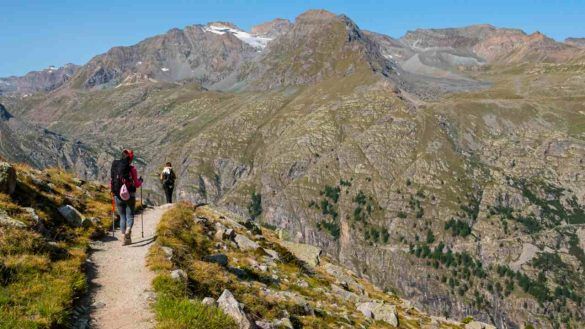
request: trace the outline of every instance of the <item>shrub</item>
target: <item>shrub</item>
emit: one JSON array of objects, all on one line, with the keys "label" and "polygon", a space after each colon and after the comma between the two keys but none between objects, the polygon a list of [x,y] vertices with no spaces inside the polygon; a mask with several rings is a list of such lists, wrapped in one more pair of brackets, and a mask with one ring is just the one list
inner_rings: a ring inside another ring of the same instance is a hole
[{"label": "shrub", "polygon": [[262,198],[260,193],[257,194],[254,190],[251,195],[251,200],[248,206],[248,210],[250,217],[254,220],[260,216],[262,212],[263,211],[261,202]]}]

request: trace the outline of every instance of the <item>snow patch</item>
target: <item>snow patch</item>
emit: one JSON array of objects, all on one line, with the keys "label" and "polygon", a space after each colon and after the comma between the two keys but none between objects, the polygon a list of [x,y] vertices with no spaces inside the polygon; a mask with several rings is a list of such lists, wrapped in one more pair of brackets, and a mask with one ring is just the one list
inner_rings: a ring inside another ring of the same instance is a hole
[{"label": "snow patch", "polygon": [[163,67],[160,69],[164,72],[166,72],[170,70],[169,68]]},{"label": "snow patch", "polygon": [[139,61],[135,64],[140,65],[144,64],[143,63],[142,61]]},{"label": "snow patch", "polygon": [[257,49],[264,49],[266,46],[272,39],[267,37],[262,37],[243,31],[219,24],[214,24],[203,27],[203,31],[209,32],[220,35],[222,35],[226,33],[230,33],[242,41]]}]

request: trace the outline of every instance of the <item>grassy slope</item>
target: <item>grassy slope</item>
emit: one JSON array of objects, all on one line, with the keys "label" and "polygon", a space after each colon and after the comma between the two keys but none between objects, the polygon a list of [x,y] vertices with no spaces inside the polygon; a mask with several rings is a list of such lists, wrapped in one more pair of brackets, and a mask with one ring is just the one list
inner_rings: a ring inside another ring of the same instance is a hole
[{"label": "grassy slope", "polygon": [[[12,197],[0,193],[0,208],[13,218],[27,224],[27,228],[19,228],[0,226],[0,328],[43,328],[64,327],[68,322],[71,308],[76,297],[86,289],[86,278],[83,271],[90,239],[98,236],[112,223],[108,221],[109,201],[104,186],[78,181],[68,174],[51,169],[41,172],[22,165],[17,166],[18,183],[16,193]],[[81,228],[75,228],[67,225],[57,211],[57,207],[66,204],[72,205],[88,217],[95,217],[103,220],[100,226],[89,225]],[[44,236],[32,228],[36,223],[24,207],[33,208],[43,224],[50,232]],[[50,184],[51,192],[44,190],[35,181]]]},{"label": "grassy slope", "polygon": [[[246,312],[255,320],[277,320],[285,311],[289,314],[295,328],[339,328],[343,327],[390,328],[386,323],[368,321],[356,310],[353,302],[330,290],[335,279],[321,267],[308,272],[302,263],[278,244],[275,234],[267,229],[262,229],[262,239],[258,240],[262,247],[276,250],[282,257],[266,272],[259,271],[254,264],[265,261],[266,255],[261,251],[241,251],[228,242],[220,251],[229,257],[229,266],[225,267],[206,261],[205,256],[218,252],[210,235],[216,222],[227,223],[224,214],[209,207],[194,208],[187,204],[179,204],[164,215],[158,228],[159,239],[151,249],[148,262],[150,268],[159,273],[153,283],[160,299],[155,306],[160,328],[186,328],[190,326],[198,329],[204,322],[216,329],[216,324],[226,320],[214,307],[204,307],[198,302],[205,296],[218,297],[224,289],[229,289],[245,307]],[[415,309],[402,308],[400,298],[383,293],[364,280],[355,279],[365,287],[368,297],[398,306],[399,328],[416,328],[432,320]],[[187,285],[170,279],[168,272],[176,267],[186,271],[189,277]],[[172,260],[167,259],[161,246],[173,248]],[[439,328],[458,328],[457,323],[439,323]],[[303,298],[314,312],[309,312],[298,302],[298,298]],[[209,219],[207,224],[194,223],[194,217]],[[238,233],[252,237],[248,231],[242,228],[235,228]],[[277,297],[278,293],[292,293],[291,297]],[[308,286],[302,286],[298,282],[306,282]],[[267,289],[275,294],[266,294]]]}]

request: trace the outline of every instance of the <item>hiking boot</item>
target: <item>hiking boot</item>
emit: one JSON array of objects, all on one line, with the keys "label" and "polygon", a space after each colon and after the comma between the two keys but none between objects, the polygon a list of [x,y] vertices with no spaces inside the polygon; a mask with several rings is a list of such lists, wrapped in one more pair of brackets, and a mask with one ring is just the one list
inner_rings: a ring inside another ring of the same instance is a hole
[{"label": "hiking boot", "polygon": [[132,243],[131,239],[131,235],[130,233],[126,233],[124,236],[124,240],[123,245],[128,245]]}]

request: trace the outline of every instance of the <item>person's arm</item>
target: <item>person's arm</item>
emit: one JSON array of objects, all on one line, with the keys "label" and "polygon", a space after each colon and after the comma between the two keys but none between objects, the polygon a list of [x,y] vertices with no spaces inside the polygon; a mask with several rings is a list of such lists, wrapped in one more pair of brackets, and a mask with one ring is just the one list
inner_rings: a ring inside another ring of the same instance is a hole
[{"label": "person's arm", "polygon": [[135,187],[137,188],[141,187],[142,183],[138,178],[137,170],[135,166],[132,166],[130,171],[132,180],[133,180],[134,184]]}]

